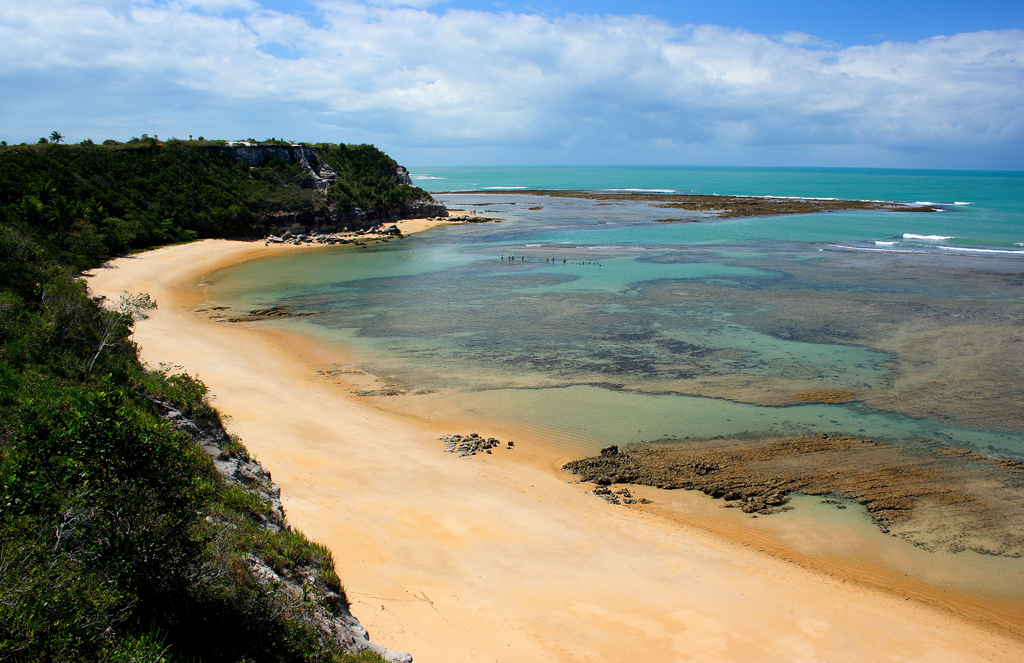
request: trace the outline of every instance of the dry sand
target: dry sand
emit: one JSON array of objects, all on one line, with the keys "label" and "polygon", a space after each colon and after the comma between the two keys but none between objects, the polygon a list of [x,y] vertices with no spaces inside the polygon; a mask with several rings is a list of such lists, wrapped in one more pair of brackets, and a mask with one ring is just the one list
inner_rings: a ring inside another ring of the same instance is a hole
[{"label": "dry sand", "polygon": [[[418,663],[480,661],[1024,661],[1024,644],[1014,637],[927,604],[839,580],[654,513],[605,505],[557,469],[563,460],[530,440],[517,440],[516,450],[462,459],[443,453],[440,434],[472,431],[446,428],[375,408],[315,373],[318,368],[346,360],[295,337],[242,324],[215,323],[194,313],[205,301],[201,277],[220,267],[285,251],[339,250],[211,240],[120,259],[88,279],[92,291],[114,299],[123,291],[151,293],[161,307],[137,327],[136,338],[149,365],[170,362],[184,366],[210,386],[229,426],[273,473],[292,523],[333,550],[355,614],[378,644],[410,652]],[[474,431],[503,438],[483,421]]]}]

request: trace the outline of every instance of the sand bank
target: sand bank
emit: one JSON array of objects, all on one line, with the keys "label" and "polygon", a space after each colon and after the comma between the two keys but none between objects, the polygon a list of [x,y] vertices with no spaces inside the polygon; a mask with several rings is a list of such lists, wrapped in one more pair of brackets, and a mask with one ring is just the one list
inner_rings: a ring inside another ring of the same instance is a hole
[{"label": "sand bank", "polygon": [[[556,468],[565,461],[530,440],[517,440],[515,450],[463,459],[443,453],[440,434],[465,431],[387,412],[359,401],[315,372],[324,365],[346,361],[295,336],[209,320],[194,313],[205,302],[203,276],[227,265],[287,251],[339,250],[213,240],[162,249],[118,261],[89,278],[92,292],[114,298],[123,291],[151,293],[161,307],[137,327],[136,338],[148,363],[179,363],[207,382],[229,426],[274,474],[291,522],[333,549],[355,613],[379,644],[412,653],[418,663],[465,661],[812,661],[999,661],[1024,660],[1024,644],[1010,636],[917,601],[847,583],[658,515],[604,504]],[[504,437],[481,421],[477,433]]]}]

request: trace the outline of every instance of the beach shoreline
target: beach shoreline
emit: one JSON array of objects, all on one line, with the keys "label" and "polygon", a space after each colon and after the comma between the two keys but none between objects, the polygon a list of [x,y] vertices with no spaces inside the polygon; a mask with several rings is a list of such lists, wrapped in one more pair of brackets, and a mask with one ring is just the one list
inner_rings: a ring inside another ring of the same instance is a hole
[{"label": "beach shoreline", "polygon": [[[834,660],[1019,660],[1024,654],[1018,626],[935,600],[913,579],[886,592],[831,576],[837,567],[798,560],[768,542],[754,550],[728,517],[717,532],[658,503],[644,510],[605,506],[558,469],[565,460],[533,440],[517,438],[516,449],[465,459],[446,454],[437,438],[468,422],[416,419],[368,405],[317,374],[318,367],[346,361],[339,350],[313,346],[296,335],[211,321],[194,312],[205,300],[201,278],[221,268],[287,251],[340,249],[209,240],[119,259],[89,278],[91,292],[114,299],[123,291],[150,293],[161,307],[139,325],[135,335],[145,362],[178,364],[208,383],[218,408],[230,417],[228,425],[273,473],[292,523],[333,550],[356,615],[380,644],[411,652],[417,661],[704,660],[790,660],[801,657]],[[508,434],[478,421],[480,434],[506,439]],[[432,226],[405,222],[404,234]],[[954,609],[978,621],[953,616]]]}]

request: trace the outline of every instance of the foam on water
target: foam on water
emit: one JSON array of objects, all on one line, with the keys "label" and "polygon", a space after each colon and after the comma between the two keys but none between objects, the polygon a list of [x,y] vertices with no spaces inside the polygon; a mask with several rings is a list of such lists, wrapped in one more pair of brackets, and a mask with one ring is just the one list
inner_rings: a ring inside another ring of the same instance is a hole
[{"label": "foam on water", "polygon": [[[737,195],[736,198],[753,198],[775,200],[809,200],[832,201],[839,200],[835,197],[824,197],[796,196],[774,195],[762,195],[758,196],[744,195]],[[861,201],[864,202],[889,202],[887,201]]]},{"label": "foam on water", "polygon": [[622,192],[645,193],[660,193],[669,194],[678,193],[677,189],[658,189],[636,188],[609,188],[605,189],[601,189],[598,191],[607,192]]},{"label": "foam on water", "polygon": [[965,253],[994,254],[1024,255],[1024,251],[1005,250],[995,249],[989,249],[962,247],[946,246],[937,247],[937,249],[950,252]]},{"label": "foam on water", "polygon": [[[891,242],[875,241],[876,246],[881,248],[843,244],[831,244],[832,248],[855,251],[918,254],[935,253],[956,254],[967,255],[971,254],[990,255],[1005,255],[1009,256],[1024,255],[1024,251],[1000,249],[992,249],[952,246],[919,247],[905,246],[897,246],[898,242]],[[1024,243],[1017,245],[1024,246]]]},{"label": "foam on water", "polygon": [[904,233],[902,238],[911,240],[930,241],[943,241],[953,239],[955,236],[929,235],[925,235],[910,233]]},{"label": "foam on water", "polygon": [[898,248],[894,244],[879,243],[875,243],[880,244],[886,248],[880,248],[842,244],[831,244],[828,248],[853,251],[874,252],[897,253],[923,253],[924,249],[904,248]]}]

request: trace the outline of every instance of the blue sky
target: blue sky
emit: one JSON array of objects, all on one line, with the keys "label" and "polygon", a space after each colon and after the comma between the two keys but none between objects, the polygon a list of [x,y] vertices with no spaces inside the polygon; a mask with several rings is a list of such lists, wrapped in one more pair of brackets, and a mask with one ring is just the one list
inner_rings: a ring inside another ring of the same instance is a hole
[{"label": "blue sky", "polygon": [[772,2],[745,0],[688,1],[684,2],[637,0],[626,2],[619,0],[602,0],[558,2],[532,2],[480,0],[453,0],[435,5],[431,10],[436,12],[456,8],[490,11],[534,12],[552,16],[568,13],[593,14],[647,14],[678,24],[713,24],[725,27],[744,28],[752,32],[774,34],[792,31],[805,33],[844,45],[873,44],[886,40],[915,41],[938,35],[1024,27],[1024,2],[972,2],[940,0],[924,1],[860,0],[856,2],[824,2],[820,0],[792,2]]},{"label": "blue sky", "polygon": [[1024,3],[908,2],[812,3],[696,2],[503,2],[468,0],[313,0],[48,0],[44,4],[2,1],[0,9],[0,139],[31,142],[57,128],[72,141],[149,135],[371,142],[410,165],[543,164],[655,164],[984,168],[1024,169]]}]

